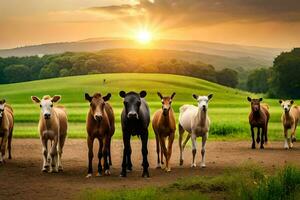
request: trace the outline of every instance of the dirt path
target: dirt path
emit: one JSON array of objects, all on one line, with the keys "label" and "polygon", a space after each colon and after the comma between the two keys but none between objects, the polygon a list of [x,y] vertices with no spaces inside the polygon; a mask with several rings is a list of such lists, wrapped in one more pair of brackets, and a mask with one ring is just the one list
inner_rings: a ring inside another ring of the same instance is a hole
[{"label": "dirt path", "polygon": [[[173,182],[179,178],[183,177],[199,175],[216,175],[221,173],[228,167],[234,167],[249,161],[258,163],[271,170],[287,163],[292,163],[300,166],[300,144],[296,143],[295,148],[288,151],[283,149],[283,142],[273,142],[264,150],[257,149],[255,150],[250,149],[250,142],[207,142],[207,168],[203,169],[197,168],[190,169],[191,157],[191,148],[185,149],[185,162],[183,167],[178,167],[179,155],[179,149],[176,141],[173,149],[173,153],[171,161],[173,169],[171,173],[166,173],[161,170],[155,169],[156,163],[156,158],[155,141],[149,141],[149,160],[151,169],[150,172],[151,178],[147,179],[141,178],[141,146],[138,140],[132,141],[132,150],[133,172],[128,174],[128,178],[120,178],[119,175],[120,170],[123,144],[120,140],[113,141],[112,152],[113,163],[112,174],[110,177],[94,177],[90,179],[85,179],[87,164],[87,149],[85,140],[79,139],[68,139],[65,146],[63,157],[64,172],[57,174],[46,174],[41,172],[42,159],[41,150],[41,145],[39,139],[13,139],[13,160],[8,160],[4,166],[0,166],[0,199],[4,199],[4,197],[11,199],[52,199],[57,196],[60,199],[71,199],[77,196],[79,192],[85,189],[90,188],[94,189],[99,188],[113,189],[127,187],[139,187],[149,185],[155,186],[168,184]],[[96,172],[97,159],[94,159],[94,171]],[[200,150],[197,154],[198,166],[200,159]]]}]

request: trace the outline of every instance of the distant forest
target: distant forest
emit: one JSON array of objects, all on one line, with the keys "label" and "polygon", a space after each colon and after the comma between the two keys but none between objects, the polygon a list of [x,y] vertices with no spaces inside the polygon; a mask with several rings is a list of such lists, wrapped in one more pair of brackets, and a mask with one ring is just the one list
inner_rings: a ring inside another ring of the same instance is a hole
[{"label": "distant forest", "polygon": [[92,53],[76,53],[70,52],[59,54],[39,56],[21,57],[16,57],[0,58],[0,73],[2,74],[0,78],[0,83],[12,83],[58,77],[92,74],[105,73],[135,72],[146,73],[165,73],[189,76],[203,79],[231,87],[236,87],[238,83],[238,73],[234,70],[226,68],[218,71],[211,65],[203,63],[200,61],[194,62],[190,62],[178,59],[170,58],[164,58],[164,56],[156,57],[147,51],[141,50],[139,51],[123,50],[116,51],[103,51]]}]

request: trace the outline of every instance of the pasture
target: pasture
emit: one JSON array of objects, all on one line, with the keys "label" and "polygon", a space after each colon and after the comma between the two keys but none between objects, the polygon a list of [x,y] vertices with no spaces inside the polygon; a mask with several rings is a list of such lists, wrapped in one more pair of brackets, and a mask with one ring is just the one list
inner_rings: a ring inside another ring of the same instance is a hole
[{"label": "pasture", "polygon": [[[39,117],[39,106],[32,103],[30,96],[35,95],[41,97],[46,94],[53,95],[57,94],[62,95],[62,99],[60,103],[67,108],[69,123],[68,138],[86,138],[86,132],[85,127],[86,115],[90,104],[84,100],[84,92],[91,94],[95,92],[101,92],[103,95],[109,92],[113,94],[110,102],[114,109],[116,117],[116,131],[113,139],[121,139],[120,120],[120,114],[123,106],[122,101],[118,94],[120,90],[131,91],[147,90],[147,94],[146,99],[150,107],[151,115],[161,107],[161,101],[155,92],[159,91],[164,95],[171,95],[175,90],[176,96],[173,102],[173,106],[176,116],[176,121],[178,118],[179,107],[184,104],[192,104],[196,105],[196,101],[192,97],[193,93],[206,95],[210,93],[215,94],[209,105],[209,113],[212,123],[209,139],[218,140],[239,140],[250,139],[250,130],[248,122],[248,115],[250,108],[246,96],[257,97],[259,96],[242,91],[226,87],[196,78],[165,74],[132,74],[117,73],[113,74],[103,74],[58,78],[12,84],[0,85],[0,97],[6,99],[8,103],[12,105],[15,112],[15,123],[14,138],[38,138],[37,125]],[[280,120],[281,109],[277,99],[265,99],[264,102],[270,105],[271,120],[269,126],[269,140],[283,140],[282,127]],[[150,126],[150,138],[154,138],[153,130]],[[103,85],[103,79],[107,80]]]}]

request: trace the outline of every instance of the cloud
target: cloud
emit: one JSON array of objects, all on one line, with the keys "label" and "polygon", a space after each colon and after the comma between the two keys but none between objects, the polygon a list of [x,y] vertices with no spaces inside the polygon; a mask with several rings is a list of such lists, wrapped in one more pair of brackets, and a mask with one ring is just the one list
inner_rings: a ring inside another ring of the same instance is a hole
[{"label": "cloud", "polygon": [[134,5],[120,5],[101,7],[93,7],[88,9],[90,11],[109,14],[119,18],[142,16],[152,19],[158,18],[163,21],[169,21],[169,25],[172,20],[174,26],[181,27],[192,25],[205,26],[218,24],[228,22],[250,23],[263,22],[300,22],[300,1],[296,0],[287,0],[283,2],[282,0],[271,0],[273,1],[265,0],[140,0]]}]

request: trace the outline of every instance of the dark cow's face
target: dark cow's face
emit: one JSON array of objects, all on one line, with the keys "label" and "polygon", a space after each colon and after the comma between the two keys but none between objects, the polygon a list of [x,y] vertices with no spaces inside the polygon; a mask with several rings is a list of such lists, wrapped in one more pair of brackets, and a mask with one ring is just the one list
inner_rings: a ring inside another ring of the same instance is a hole
[{"label": "dark cow's face", "polygon": [[102,97],[100,93],[96,93],[92,96],[91,96],[87,93],[85,93],[85,99],[90,102],[90,110],[93,117],[97,122],[101,122],[103,118],[103,115],[105,107],[105,102],[109,100],[111,96],[111,94],[109,93],[105,96]]},{"label": "dark cow's face", "polygon": [[260,103],[263,99],[264,98],[255,99],[251,99],[249,96],[247,99],[251,104],[251,108],[253,112],[259,112],[260,110]]},{"label": "dark cow's face", "polygon": [[119,95],[125,100],[123,101],[126,114],[126,117],[129,119],[139,119],[139,111],[141,104],[141,98],[143,98],[147,95],[146,91],[142,91],[138,94],[139,93],[131,92],[127,93],[124,91],[120,91]]},{"label": "dark cow's face", "polygon": [[4,110],[5,104],[5,100],[3,99],[4,100],[0,100],[0,121],[2,121]]},{"label": "dark cow's face", "polygon": [[176,93],[174,93],[169,97],[163,97],[161,93],[159,92],[157,93],[160,98],[161,98],[162,106],[163,115],[166,116],[167,116],[171,107],[172,102],[173,98],[174,97]]}]

